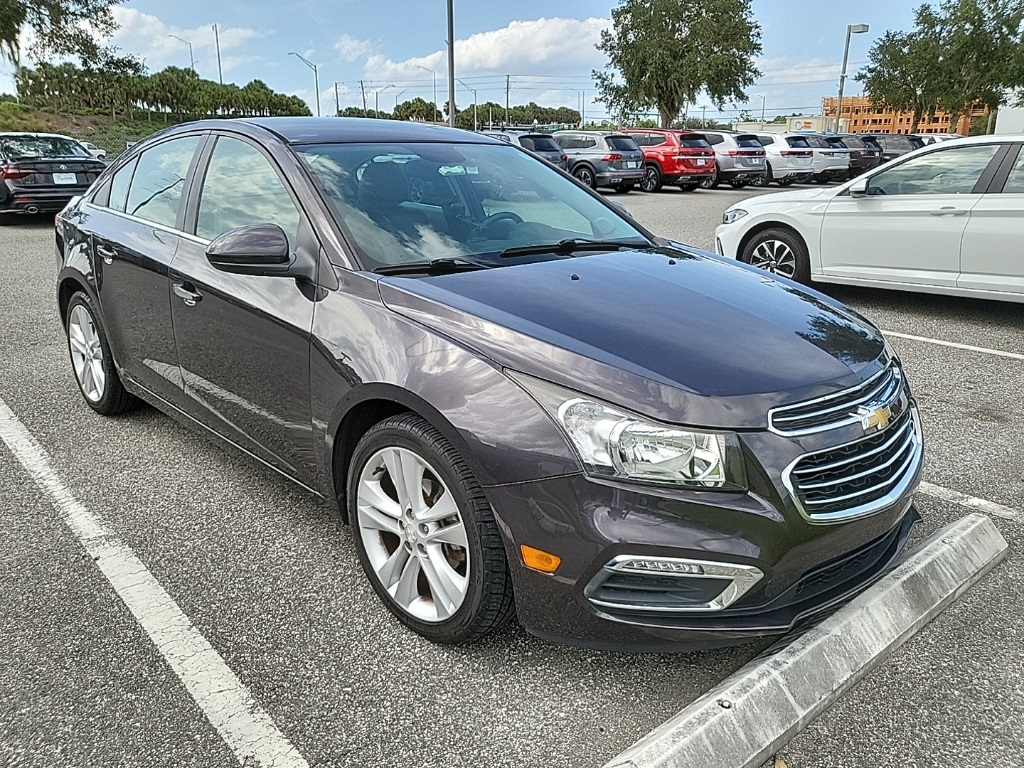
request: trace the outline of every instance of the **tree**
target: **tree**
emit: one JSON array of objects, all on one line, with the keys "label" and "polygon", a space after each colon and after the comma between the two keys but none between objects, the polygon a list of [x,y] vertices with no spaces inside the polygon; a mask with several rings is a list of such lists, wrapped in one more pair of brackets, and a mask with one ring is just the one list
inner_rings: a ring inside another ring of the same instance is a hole
[{"label": "tree", "polygon": [[1021,0],[945,0],[936,8],[925,4],[916,9],[914,27],[910,32],[888,31],[874,43],[868,55],[869,63],[856,76],[874,105],[912,113],[912,127],[939,110],[950,112],[952,124],[976,102],[994,109],[1006,102],[1006,90],[1024,85],[1024,55],[1021,51],[1024,4]]},{"label": "tree", "polygon": [[619,6],[612,10],[612,29],[603,31],[597,47],[610,58],[604,70],[593,73],[600,92],[599,100],[613,112],[622,115],[657,108],[662,127],[669,127],[686,104],[695,102],[702,90],[720,111],[727,101],[746,102],[746,90],[760,75],[752,59],[761,52],[761,31],[751,12],[751,0],[619,0]]},{"label": "tree", "polygon": [[0,57],[16,65],[20,63],[19,35],[26,27],[35,33],[37,51],[41,54],[76,55],[87,61],[94,61],[102,50],[98,41],[108,36],[116,27],[111,8],[123,0],[0,0]]}]

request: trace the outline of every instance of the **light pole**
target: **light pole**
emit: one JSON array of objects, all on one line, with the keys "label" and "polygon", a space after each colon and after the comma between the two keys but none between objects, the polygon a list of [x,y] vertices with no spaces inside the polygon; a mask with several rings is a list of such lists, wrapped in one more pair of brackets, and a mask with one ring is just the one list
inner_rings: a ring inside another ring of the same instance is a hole
[{"label": "light pole", "polygon": [[178,36],[174,34],[169,34],[168,36],[176,39],[184,43],[188,46],[190,54],[190,67],[194,74],[195,68],[193,51],[193,47],[191,43],[183,38]]},{"label": "light pole", "polygon": [[375,98],[375,117],[379,117],[379,94],[386,90],[388,88],[394,87],[393,83],[378,89],[374,92]]},{"label": "light pole", "polygon": [[474,131],[478,130],[477,107],[477,90],[470,87],[465,83],[459,79],[456,79],[458,83],[463,85],[466,89],[472,92],[474,100],[473,104],[474,114]]},{"label": "light pole", "polygon": [[294,55],[313,71],[315,80],[317,116],[321,116],[319,87],[318,74],[318,66],[296,52],[289,52],[289,55]]},{"label": "light pole", "polygon": [[449,123],[450,127],[455,127],[455,62],[453,8],[453,0],[447,0],[448,58],[448,81],[449,103]]},{"label": "light pole", "polygon": [[410,89],[406,88],[396,94],[395,99],[396,106],[395,109],[397,113],[397,111],[399,104],[399,97]]},{"label": "light pole", "polygon": [[414,65],[417,67],[432,74],[433,96],[434,109],[435,111],[431,121],[432,123],[436,122],[437,113],[440,111],[438,107],[437,96],[436,75],[436,71],[427,68],[427,67],[420,65]]},{"label": "light pole", "polygon": [[762,94],[761,96],[762,100],[762,105],[761,118],[762,130],[764,127],[765,119],[765,115],[766,95]]},{"label": "light pole", "polygon": [[217,23],[212,25],[215,37],[215,42],[218,66],[219,85],[223,85],[223,79],[221,55],[219,43],[219,35]]},{"label": "light pole", "polygon": [[841,112],[844,89],[850,44],[852,34],[865,33],[869,31],[869,25],[865,24],[857,24],[855,25],[848,25],[847,30],[839,87],[834,128],[834,133],[839,134]]},{"label": "light pole", "polygon": [[701,127],[702,129],[706,127],[706,121],[705,119],[707,106],[706,105],[702,105],[702,114]]}]

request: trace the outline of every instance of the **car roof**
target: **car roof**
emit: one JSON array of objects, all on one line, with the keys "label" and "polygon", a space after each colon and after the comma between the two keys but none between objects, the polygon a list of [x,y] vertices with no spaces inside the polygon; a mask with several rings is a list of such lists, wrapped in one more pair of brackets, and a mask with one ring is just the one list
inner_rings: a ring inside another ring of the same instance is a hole
[{"label": "car roof", "polygon": [[487,143],[504,143],[478,133],[438,125],[405,121],[359,118],[323,117],[247,117],[234,120],[219,120],[199,121],[188,124],[193,128],[201,126],[216,127],[237,127],[239,123],[266,129],[290,144],[390,142]]},{"label": "car roof", "polygon": [[21,131],[9,131],[5,132],[0,132],[0,138],[9,137],[22,137],[45,138],[57,138],[68,139],[74,141],[79,141],[71,137],[61,134],[39,132]]}]

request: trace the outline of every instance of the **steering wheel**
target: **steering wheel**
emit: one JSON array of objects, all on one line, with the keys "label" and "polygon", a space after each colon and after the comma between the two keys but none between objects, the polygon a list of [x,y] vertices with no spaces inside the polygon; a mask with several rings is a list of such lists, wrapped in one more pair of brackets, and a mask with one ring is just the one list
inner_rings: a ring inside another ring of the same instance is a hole
[{"label": "steering wheel", "polygon": [[517,214],[511,211],[499,211],[495,213],[487,216],[470,232],[469,240],[481,239],[491,225],[499,221],[505,220],[509,220],[517,224],[525,222],[523,218]]}]

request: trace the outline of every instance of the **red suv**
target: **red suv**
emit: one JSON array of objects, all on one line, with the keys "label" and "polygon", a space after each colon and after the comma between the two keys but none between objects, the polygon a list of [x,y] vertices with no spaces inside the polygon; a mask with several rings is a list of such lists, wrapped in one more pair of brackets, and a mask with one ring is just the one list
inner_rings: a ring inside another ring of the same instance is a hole
[{"label": "red suv", "polygon": [[640,183],[641,189],[647,192],[659,191],[664,184],[677,185],[686,192],[695,189],[702,179],[715,176],[716,170],[715,152],[702,134],[690,131],[666,129],[627,129],[622,132],[629,134],[641,148],[645,163],[644,175]]}]

